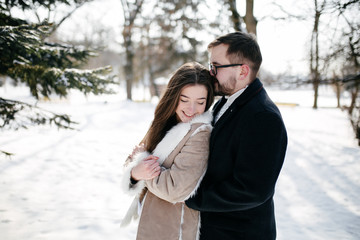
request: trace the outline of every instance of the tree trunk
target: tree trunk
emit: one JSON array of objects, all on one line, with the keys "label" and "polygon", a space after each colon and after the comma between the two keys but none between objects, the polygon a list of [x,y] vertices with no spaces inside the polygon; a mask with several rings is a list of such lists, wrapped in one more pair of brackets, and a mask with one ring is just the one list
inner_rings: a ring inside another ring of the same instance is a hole
[{"label": "tree trunk", "polygon": [[132,101],[132,86],[134,74],[133,69],[134,49],[132,39],[132,31],[135,19],[136,19],[137,15],[140,11],[144,0],[137,0],[134,2],[130,2],[126,0],[121,0],[122,6],[123,8],[124,22],[122,34],[123,34],[124,44],[126,56],[126,62],[124,66],[125,77],[126,85],[127,99]]},{"label": "tree trunk", "polygon": [[253,13],[254,7],[254,0],[246,0],[246,14],[244,18],[244,21],[246,25],[247,32],[256,35],[257,22],[256,18],[255,18]]},{"label": "tree trunk", "polygon": [[337,102],[337,108],[341,108],[340,100],[341,96],[341,91],[342,89],[338,78],[335,73],[336,72],[333,72],[332,83],[332,87],[333,85],[336,94]]},{"label": "tree trunk", "polygon": [[240,15],[237,10],[236,4],[236,0],[228,0],[227,2],[229,5],[229,9],[232,14],[231,15],[231,20],[233,24],[234,29],[241,32],[242,31],[241,26],[241,19]]},{"label": "tree trunk", "polygon": [[316,109],[318,108],[318,102],[317,104],[318,100],[318,93],[319,85],[320,84],[316,83],[316,79],[314,83],[313,82],[314,97],[313,108]]},{"label": "tree trunk", "polygon": [[322,11],[318,9],[318,7],[317,0],[314,0],[315,9],[314,24],[311,40],[311,44],[310,63],[310,71],[313,84],[314,96],[313,108],[317,110],[318,104],[318,94],[320,82],[319,63],[319,34],[318,30],[320,18]]},{"label": "tree trunk", "polygon": [[[358,96],[359,90],[359,82],[357,81],[355,81],[355,85],[352,90],[351,93],[351,101],[349,109],[349,112],[350,116],[352,115],[353,111],[356,106],[356,100]],[[349,37],[349,45],[351,52],[352,57],[353,55],[354,66],[357,68],[355,69],[359,69],[360,65],[356,56],[357,56],[354,44],[352,43],[353,37]],[[360,120],[360,115],[359,117],[359,122]],[[359,140],[360,142],[360,139]]]},{"label": "tree trunk", "polygon": [[341,99],[341,87],[339,83],[337,81],[336,83],[336,90],[337,104],[337,108],[341,108],[340,97]]},{"label": "tree trunk", "polygon": [[[149,76],[150,86],[153,90],[154,97],[155,96],[160,97],[160,92],[158,87],[156,83],[155,84],[154,73],[150,64],[148,66],[149,72]],[[149,64],[149,61],[148,62]]]},{"label": "tree trunk", "polygon": [[134,53],[133,53],[131,33],[130,27],[125,27],[123,31],[123,36],[125,49],[126,57],[126,62],[124,68],[125,75],[126,87],[127,98],[128,100],[132,100],[132,89],[133,75],[134,77],[133,70],[133,63]]},{"label": "tree trunk", "polygon": [[253,33],[255,36],[256,34],[257,21],[253,14],[254,6],[254,0],[246,0],[246,15],[242,18],[238,12],[236,6],[236,0],[228,0],[225,2],[229,5],[229,9],[231,12],[231,20],[236,31],[242,31],[241,24],[241,20],[243,19],[246,25],[246,29],[248,33]]},{"label": "tree trunk", "polygon": [[351,93],[351,101],[348,112],[349,112],[349,115],[352,116],[353,111],[356,106],[356,100],[358,96],[359,90],[359,85],[357,82],[355,86],[352,90]]}]

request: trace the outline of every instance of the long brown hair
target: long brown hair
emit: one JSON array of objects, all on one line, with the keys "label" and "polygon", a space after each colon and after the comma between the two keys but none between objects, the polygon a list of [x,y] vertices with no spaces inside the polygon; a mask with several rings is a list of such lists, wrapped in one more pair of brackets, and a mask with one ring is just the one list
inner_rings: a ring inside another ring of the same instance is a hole
[{"label": "long brown hair", "polygon": [[191,85],[197,85],[197,84],[205,86],[207,90],[207,97],[205,111],[207,111],[213,103],[214,99],[213,87],[214,79],[206,68],[197,62],[191,62],[183,65],[178,69],[175,72],[171,78],[164,93],[155,110],[153,121],[147,133],[142,141],[145,145],[146,151],[152,152],[165,135],[167,131],[177,124],[176,116],[175,112],[179,102],[182,89],[186,86]]}]

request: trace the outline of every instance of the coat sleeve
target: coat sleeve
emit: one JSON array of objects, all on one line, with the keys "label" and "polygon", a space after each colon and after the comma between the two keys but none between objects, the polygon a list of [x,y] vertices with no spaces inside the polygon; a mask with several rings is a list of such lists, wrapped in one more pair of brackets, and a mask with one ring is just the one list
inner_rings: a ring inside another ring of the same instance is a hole
[{"label": "coat sleeve", "polygon": [[144,180],[140,180],[135,184],[131,183],[131,172],[132,168],[136,166],[137,164],[151,154],[148,152],[140,152],[134,156],[134,160],[131,162],[126,166],[124,166],[121,182],[121,187],[124,192],[131,196],[135,196],[141,193],[142,189],[146,186]]},{"label": "coat sleeve", "polygon": [[[196,210],[210,212],[224,212],[239,211],[253,208],[259,206],[273,196],[276,181],[283,163],[287,142],[287,134],[281,118],[276,114],[265,112],[256,114],[252,119],[247,119],[247,125],[241,128],[241,131],[237,131],[234,139],[230,143],[232,152],[230,161],[234,161],[234,167],[229,170],[229,174],[222,180],[214,182],[209,179],[209,184],[201,185],[195,196],[189,199],[185,202],[187,206]],[[219,157],[210,161],[227,161],[224,159],[220,159],[223,153],[215,155]],[[223,169],[218,168],[213,170],[214,174]],[[204,183],[207,181],[207,176],[205,176]],[[220,151],[219,148],[214,151]]]},{"label": "coat sleeve", "polygon": [[184,201],[192,195],[196,190],[206,170],[209,150],[210,129],[206,127],[206,129],[199,131],[188,140],[175,158],[173,163],[169,169],[165,169],[159,176],[151,180],[145,181],[145,184],[149,191],[160,198],[173,203]]}]

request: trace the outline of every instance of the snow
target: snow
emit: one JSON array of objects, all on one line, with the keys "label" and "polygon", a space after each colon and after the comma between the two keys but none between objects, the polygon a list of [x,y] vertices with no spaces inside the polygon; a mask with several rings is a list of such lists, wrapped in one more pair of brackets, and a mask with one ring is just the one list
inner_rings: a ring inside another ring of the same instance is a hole
[{"label": "snow", "polygon": [[[77,130],[58,130],[54,127],[44,126],[14,131],[0,131],[0,150],[16,153],[10,159],[0,154],[0,234],[2,240],[67,240],[134,239],[136,232],[135,222],[123,230],[118,226],[132,199],[120,191],[121,168],[126,157],[144,135],[152,119],[156,102],[132,102],[125,100],[125,92],[121,91],[116,95],[92,96],[84,97],[81,93],[72,92],[67,100],[54,98],[52,102],[42,100],[38,105],[53,112],[69,114],[79,124],[75,126]],[[278,103],[288,131],[289,142],[285,162],[276,187],[275,202],[278,236],[280,240],[360,239],[360,150],[354,137],[346,112],[335,108],[336,102],[331,89],[324,89],[320,92],[319,109],[315,110],[311,108],[313,99],[311,90],[304,89],[295,91],[268,89],[270,97]],[[34,103],[26,88],[7,86],[0,88],[0,96]]]}]

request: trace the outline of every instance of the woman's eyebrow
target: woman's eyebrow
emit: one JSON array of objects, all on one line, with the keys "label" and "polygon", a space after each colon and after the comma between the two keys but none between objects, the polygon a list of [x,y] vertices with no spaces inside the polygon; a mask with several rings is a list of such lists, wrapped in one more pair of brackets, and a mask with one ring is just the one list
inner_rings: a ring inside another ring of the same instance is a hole
[{"label": "woman's eyebrow", "polygon": [[[197,100],[203,100],[207,98],[205,97],[199,97],[201,98],[197,98]],[[189,98],[191,98],[185,95],[181,94],[180,96],[182,97]]]}]

